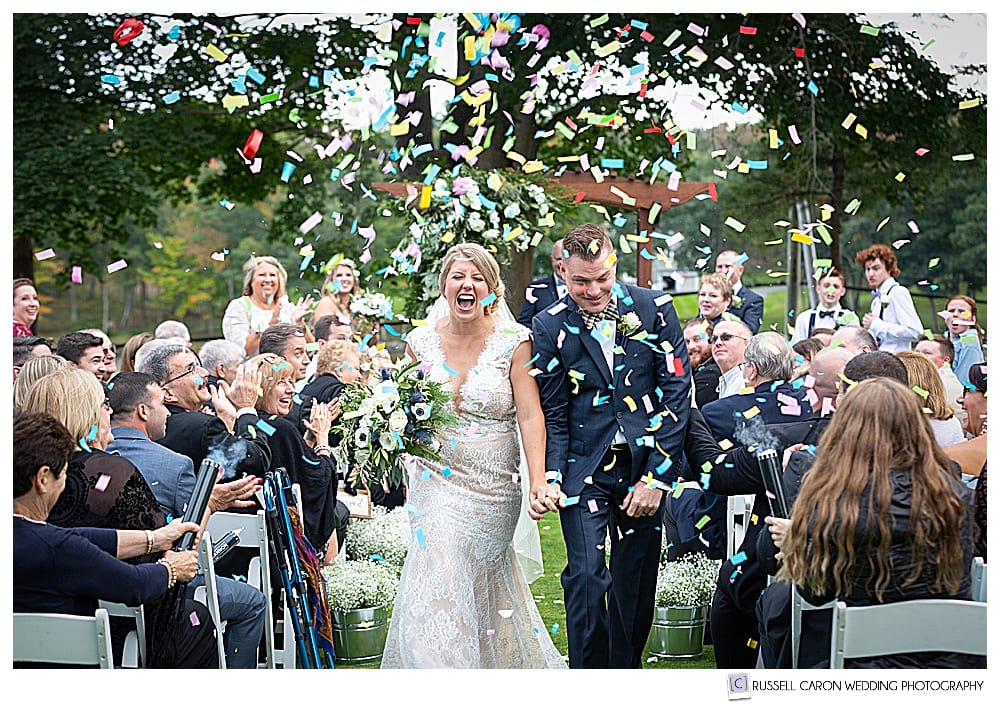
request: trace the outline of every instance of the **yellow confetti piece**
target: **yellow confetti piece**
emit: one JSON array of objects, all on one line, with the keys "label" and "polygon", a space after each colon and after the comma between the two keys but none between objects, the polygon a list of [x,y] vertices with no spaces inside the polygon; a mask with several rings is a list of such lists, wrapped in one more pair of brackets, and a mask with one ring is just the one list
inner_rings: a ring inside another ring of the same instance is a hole
[{"label": "yellow confetti piece", "polygon": [[857,116],[853,113],[849,113],[848,115],[841,124],[844,129],[849,129],[855,121]]},{"label": "yellow confetti piece", "polygon": [[727,438],[725,438],[718,443],[720,447],[723,451],[727,451],[735,445]]},{"label": "yellow confetti piece", "polygon": [[616,40],[614,40],[599,48],[595,52],[596,56],[602,58],[620,50],[622,48],[622,44]]},{"label": "yellow confetti piece", "polygon": [[953,155],[952,158],[953,161],[970,161],[975,159],[974,154],[968,153],[970,154],[965,154]]},{"label": "yellow confetti piece", "polygon": [[421,195],[419,203],[419,209],[425,209],[429,207],[431,198],[432,188],[429,184],[422,186]]},{"label": "yellow confetti piece", "polygon": [[740,162],[737,167],[737,171],[740,173],[745,174],[749,173],[750,169],[748,162]]},{"label": "yellow confetti piece", "polygon": [[732,217],[727,217],[724,224],[739,232],[743,232],[745,229],[745,225]]},{"label": "yellow confetti piece", "polygon": [[410,127],[410,123],[407,121],[401,123],[390,125],[390,131],[389,129],[390,136],[401,136],[406,135],[409,131]]},{"label": "yellow confetti piece", "polygon": [[809,234],[801,232],[793,231],[791,238],[792,241],[809,245],[813,244],[814,240]]},{"label": "yellow confetti piece", "polygon": [[928,268],[933,268],[939,264],[940,260],[939,258],[934,258],[929,261]]},{"label": "yellow confetti piece", "polygon": [[512,151],[508,151],[505,156],[509,159],[516,161],[523,166],[526,162],[526,158],[518,152]]},{"label": "yellow confetti piece", "polygon": [[210,44],[203,49],[210,57],[221,63],[228,59],[228,54],[227,54],[213,44]]},{"label": "yellow confetti piece", "polygon": [[867,128],[859,124],[855,128],[855,132],[863,139],[867,139],[868,133]]},{"label": "yellow confetti piece", "polygon": [[617,257],[615,252],[611,252],[608,257],[605,263],[605,268],[610,268],[615,265],[617,261]]},{"label": "yellow confetti piece", "polygon": [[926,390],[918,386],[913,386],[912,389],[920,396],[926,400],[930,393]]},{"label": "yellow confetti piece", "polygon": [[637,404],[631,396],[627,396],[623,398],[623,402],[628,406],[631,412],[635,412],[637,409]]},{"label": "yellow confetti piece", "polygon": [[878,232],[890,221],[891,217],[892,216],[888,216],[882,220],[877,227],[876,230]]},{"label": "yellow confetti piece", "polygon": [[471,35],[464,38],[464,48],[465,58],[467,61],[471,61],[475,58],[476,52],[475,44],[476,37]]},{"label": "yellow confetti piece", "polygon": [[906,174],[903,172],[898,172],[895,177],[896,182],[902,182],[906,179]]},{"label": "yellow confetti piece", "polygon": [[976,98],[959,102],[959,110],[969,109],[980,106],[980,99]]},{"label": "yellow confetti piece", "polygon": [[543,170],[545,167],[544,162],[537,160],[532,160],[532,161],[525,163],[523,167],[522,166],[522,171],[527,174],[534,173]]},{"label": "yellow confetti piece", "polygon": [[456,233],[450,230],[446,232],[441,236],[441,241],[446,244],[451,242],[455,239]]},{"label": "yellow confetti piece", "polygon": [[240,107],[245,107],[249,105],[249,98],[245,95],[226,95],[222,101],[223,108],[231,114],[236,109]]}]

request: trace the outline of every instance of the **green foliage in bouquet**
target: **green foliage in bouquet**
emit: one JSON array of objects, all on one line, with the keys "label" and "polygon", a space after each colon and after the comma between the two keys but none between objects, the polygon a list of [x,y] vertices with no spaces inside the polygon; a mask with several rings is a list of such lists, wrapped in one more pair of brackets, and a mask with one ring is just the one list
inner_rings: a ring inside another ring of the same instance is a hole
[{"label": "green foliage in bouquet", "polygon": [[441,383],[431,381],[417,362],[402,360],[392,368],[384,369],[368,383],[347,387],[341,397],[342,414],[334,429],[342,436],[336,451],[339,465],[349,470],[356,468],[361,481],[367,485],[382,483],[395,487],[406,481],[400,455],[407,454],[435,461],[439,460],[439,442],[435,436],[455,421],[455,415],[446,407],[451,395]]}]

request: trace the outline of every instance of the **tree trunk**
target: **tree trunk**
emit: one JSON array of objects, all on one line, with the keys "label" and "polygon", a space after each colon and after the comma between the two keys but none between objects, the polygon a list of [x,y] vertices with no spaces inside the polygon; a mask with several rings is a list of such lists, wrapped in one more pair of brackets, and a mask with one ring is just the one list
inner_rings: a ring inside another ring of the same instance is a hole
[{"label": "tree trunk", "polygon": [[829,230],[831,234],[830,257],[833,266],[840,271],[844,272],[840,245],[844,203],[844,185],[846,169],[846,159],[844,147],[834,147],[831,161],[832,171],[832,176],[830,192],[831,202],[834,209],[829,222]]},{"label": "tree trunk", "polygon": [[34,258],[32,250],[32,240],[26,235],[20,235],[14,240],[13,255],[13,278],[25,277],[34,280]]},{"label": "tree trunk", "polygon": [[511,251],[511,264],[505,276],[506,294],[506,300],[516,318],[525,299],[525,292],[533,277],[533,267],[536,248],[529,248],[527,252]]}]

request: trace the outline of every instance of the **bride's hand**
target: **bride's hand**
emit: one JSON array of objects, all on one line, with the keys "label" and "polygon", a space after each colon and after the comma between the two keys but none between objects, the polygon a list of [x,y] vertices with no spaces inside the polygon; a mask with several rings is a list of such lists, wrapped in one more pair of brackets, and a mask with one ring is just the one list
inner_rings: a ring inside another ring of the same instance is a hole
[{"label": "bride's hand", "polygon": [[538,484],[531,487],[529,494],[529,503],[528,512],[530,517],[536,521],[543,517],[546,512],[553,511],[558,511],[564,504],[566,497],[558,484]]}]

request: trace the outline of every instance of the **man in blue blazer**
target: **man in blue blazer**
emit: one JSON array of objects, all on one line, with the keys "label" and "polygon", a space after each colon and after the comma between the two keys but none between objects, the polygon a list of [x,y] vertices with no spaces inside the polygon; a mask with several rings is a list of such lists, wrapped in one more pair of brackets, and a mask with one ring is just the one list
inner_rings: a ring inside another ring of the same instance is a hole
[{"label": "man in blue blazer", "polygon": [[[570,666],[574,668],[639,668],[652,619],[660,551],[663,497],[677,478],[690,406],[690,369],[684,338],[669,295],[617,282],[615,256],[608,233],[598,226],[586,224],[572,229],[562,241],[568,296],[534,317],[532,325],[535,364],[547,431],[546,466],[550,484],[545,495],[532,495],[531,508],[538,514],[558,507],[567,553],[567,564],[561,577],[565,597]],[[609,571],[604,547],[609,534],[611,558]]]},{"label": "man in blue blazer", "polygon": [[754,393],[741,393],[716,400],[705,405],[701,411],[716,441],[728,439],[736,443],[739,429],[750,418],[758,415],[765,424],[780,424],[812,419],[814,415],[803,380],[799,384],[790,383],[795,367],[795,354],[784,336],[772,331],[767,331],[753,336],[746,345],[742,370],[745,388],[752,388]]},{"label": "man in blue blazer", "polygon": [[733,299],[727,311],[743,320],[755,335],[758,331],[762,321],[764,306],[763,297],[742,284],[741,278],[744,270],[747,257],[745,253],[741,255],[731,250],[720,252],[717,258],[715,271],[727,276],[733,284]]},{"label": "man in blue blazer", "polygon": [[534,316],[564,296],[566,292],[566,287],[564,279],[562,239],[554,243],[550,257],[553,273],[545,277],[534,280],[528,286],[525,293],[525,298],[517,317],[518,322],[527,327],[531,327]]}]

